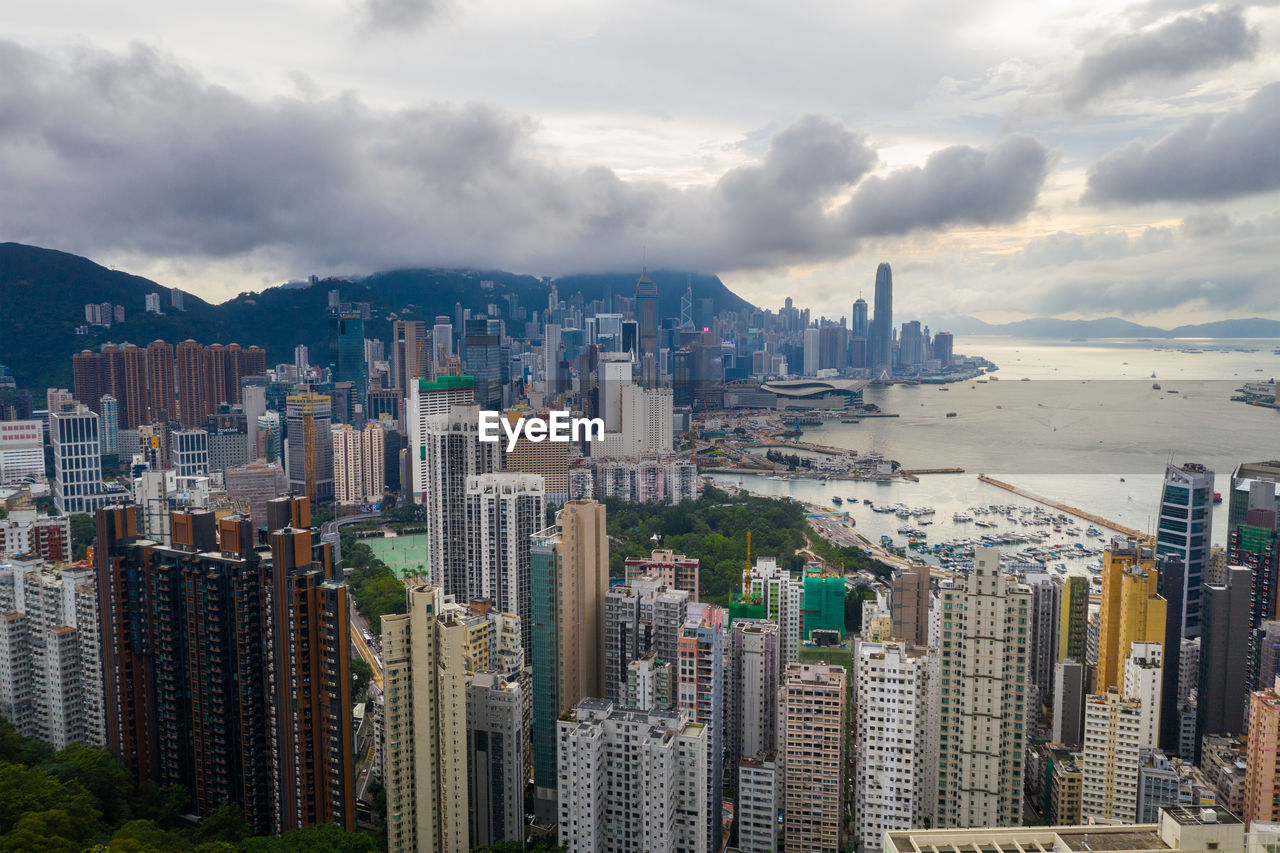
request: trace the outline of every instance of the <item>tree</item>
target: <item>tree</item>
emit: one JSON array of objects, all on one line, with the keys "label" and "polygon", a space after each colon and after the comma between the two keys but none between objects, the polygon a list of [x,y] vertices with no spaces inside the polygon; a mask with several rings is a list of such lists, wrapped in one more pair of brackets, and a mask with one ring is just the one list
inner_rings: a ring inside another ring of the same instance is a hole
[{"label": "tree", "polygon": [[372,667],[362,658],[352,655],[350,666],[352,685],[352,698],[363,696],[372,679],[373,673]]},{"label": "tree", "polygon": [[89,840],[101,815],[92,796],[78,780],[62,781],[41,769],[11,764],[0,764],[0,828],[12,827],[0,840],[0,851],[17,850],[59,850],[68,844],[77,845]]},{"label": "tree", "polygon": [[347,833],[335,825],[324,825],[307,827],[289,832],[279,837],[256,837],[244,840],[240,846],[241,853],[378,853],[378,843],[370,833]]},{"label": "tree", "polygon": [[251,830],[244,818],[242,807],[237,803],[225,803],[216,809],[202,821],[197,833],[198,838],[203,841],[239,842],[251,836]]},{"label": "tree", "polygon": [[106,749],[88,746],[81,743],[72,743],[56,754],[53,761],[40,766],[62,781],[76,780],[95,798],[102,813],[102,819],[110,826],[128,817],[129,805],[125,796],[131,785],[129,773],[122,763]]},{"label": "tree", "polygon": [[82,513],[76,513],[69,516],[69,527],[74,559],[79,560],[84,559],[87,552],[87,546],[94,543],[96,536],[96,528],[93,516]]}]

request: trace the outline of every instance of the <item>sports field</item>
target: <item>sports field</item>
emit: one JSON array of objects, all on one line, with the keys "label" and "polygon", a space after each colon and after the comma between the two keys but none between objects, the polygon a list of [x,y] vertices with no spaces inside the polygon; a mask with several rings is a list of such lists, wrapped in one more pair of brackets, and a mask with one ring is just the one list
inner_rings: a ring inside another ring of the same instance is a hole
[{"label": "sports field", "polygon": [[393,572],[402,577],[425,574],[428,557],[428,534],[411,534],[379,538],[371,538],[362,540]]}]

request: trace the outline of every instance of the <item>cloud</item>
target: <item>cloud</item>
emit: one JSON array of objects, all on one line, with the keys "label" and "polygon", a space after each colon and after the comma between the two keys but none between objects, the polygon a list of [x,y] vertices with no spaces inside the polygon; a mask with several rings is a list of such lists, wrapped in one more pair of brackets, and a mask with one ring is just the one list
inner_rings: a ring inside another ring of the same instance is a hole
[{"label": "cloud", "polygon": [[1016,256],[1017,265],[1035,268],[1051,268],[1082,261],[1111,260],[1167,250],[1174,246],[1175,233],[1171,228],[1150,226],[1132,237],[1124,230],[1108,230],[1085,233],[1060,231],[1030,240]]},{"label": "cloud", "polygon": [[987,225],[1015,221],[1032,209],[1050,164],[1050,152],[1031,136],[1015,135],[1007,137],[988,151],[962,146],[950,147],[931,154],[923,168],[905,168],[885,177],[872,177],[858,185],[848,206],[848,221],[854,234],[879,235],[902,233],[921,228],[942,228],[952,224]]},{"label": "cloud", "polygon": [[1273,83],[1257,91],[1238,109],[1216,117],[1203,115],[1193,118],[1153,144],[1137,140],[1104,156],[1089,170],[1085,200],[1096,203],[1111,202],[1145,203],[1161,201],[1206,202],[1280,190],[1280,98],[1280,83]]},{"label": "cloud", "polygon": [[1177,78],[1200,70],[1223,67],[1238,61],[1252,58],[1257,54],[1260,41],[1258,29],[1249,27],[1241,8],[1234,7],[1216,11],[1200,11],[1175,18],[1165,23],[1108,40],[1096,50],[1083,56],[1065,95],[1069,106],[1077,109],[1095,98],[1141,78]]},{"label": "cloud", "polygon": [[443,11],[449,0],[362,0],[358,3],[357,11],[364,29],[370,31],[401,31],[418,29]]},{"label": "cloud", "polygon": [[142,256],[174,263],[205,259],[222,263],[251,258],[291,272],[360,272],[406,265],[484,266],[547,273],[631,268],[643,249],[666,265],[707,270],[758,269],[851,256],[865,236],[1017,221],[1032,208],[1047,170],[1049,151],[1031,137],[1008,137],[988,150],[959,146],[935,152],[924,166],[871,175],[879,160],[863,136],[828,116],[805,115],[774,135],[760,160],[728,171],[710,183],[685,189],[657,181],[625,180],[606,166],[564,166],[539,143],[537,121],[480,104],[431,104],[396,110],[370,107],[355,95],[288,97],[256,102],[208,81],[153,49],[138,45],[123,54],[84,50],[66,62],[0,41],[0,185],[6,188],[0,223],[4,237],[89,254]]}]

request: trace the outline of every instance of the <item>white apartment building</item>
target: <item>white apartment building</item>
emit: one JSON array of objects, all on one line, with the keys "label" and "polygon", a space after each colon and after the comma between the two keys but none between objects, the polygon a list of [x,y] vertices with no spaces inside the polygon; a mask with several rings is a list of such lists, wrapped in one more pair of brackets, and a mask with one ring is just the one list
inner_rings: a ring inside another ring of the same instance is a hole
[{"label": "white apartment building", "polygon": [[765,618],[778,624],[781,632],[779,649],[783,666],[798,661],[801,642],[801,630],[803,611],[803,581],[785,569],[778,566],[774,558],[759,557],[750,572],[749,581],[744,571],[744,588],[749,586],[752,598],[763,604],[765,608]]},{"label": "white apartment building", "polygon": [[1135,642],[1125,660],[1121,689],[1089,696],[1085,701],[1084,734],[1082,748],[1082,817],[1088,819],[1135,823],[1139,817],[1139,793],[1142,765],[1141,752],[1158,746],[1160,712],[1162,644]]},{"label": "white apartment building", "polygon": [[782,807],[782,772],[776,761],[771,758],[753,759],[743,759],[739,767],[736,812],[738,831],[738,849],[744,853],[774,853],[778,848],[779,835],[779,817]]},{"label": "white apartment building", "polygon": [[470,676],[467,687],[467,746],[468,792],[470,812],[469,843],[472,848],[524,840],[524,789],[528,774],[524,759],[527,735],[524,725],[525,698],[520,683],[493,672],[481,672]]},{"label": "white apartment building", "polygon": [[504,472],[468,476],[465,484],[466,542],[470,571],[468,600],[487,599],[500,611],[519,615],[522,626],[522,642],[527,660],[531,659],[532,617],[530,606],[530,584],[531,536],[545,526],[545,485],[541,475]]},{"label": "white apartment building", "polygon": [[937,777],[937,727],[929,711],[932,656],[928,648],[893,642],[858,642],[854,656],[855,680],[855,739],[856,769],[854,778],[855,834],[862,851],[880,851],[884,832],[921,826],[931,819],[936,803]]},{"label": "white apartment building", "polygon": [[5,519],[0,519],[0,557],[6,556],[35,555],[50,561],[67,561],[71,559],[72,553],[69,530],[69,519],[64,516],[40,516],[35,509],[13,509]]},{"label": "white apartment building", "polygon": [[385,432],[380,426],[371,423],[358,431],[348,424],[333,427],[332,432],[334,460],[334,486],[336,503],[347,506],[381,502],[385,491]]},{"label": "white apartment building", "polygon": [[998,548],[975,548],[975,569],[961,581],[940,590],[941,619],[937,693],[939,739],[936,826],[1013,826],[1021,823],[1023,790],[1031,589],[1001,571]]},{"label": "white apartment building", "polygon": [[43,424],[37,420],[0,421],[0,485],[10,485],[44,480],[45,475],[45,465],[43,445]]},{"label": "white apartment building", "polygon": [[92,569],[56,569],[39,559],[13,559],[0,564],[0,715],[14,724],[19,733],[48,743],[58,750],[75,741],[96,746],[106,745],[106,734],[96,586]]},{"label": "white apartment building", "polygon": [[683,712],[626,709],[602,699],[583,699],[577,706],[574,719],[557,721],[559,841],[570,853],[707,853],[707,769],[710,763],[707,726],[689,721]]},{"label": "white apartment building", "polygon": [[777,750],[777,693],[781,671],[780,648],[780,633],[778,625],[768,620],[738,619],[731,624],[728,637],[728,683],[726,693],[727,745],[727,777],[733,778],[739,764],[746,760],[772,756]]}]

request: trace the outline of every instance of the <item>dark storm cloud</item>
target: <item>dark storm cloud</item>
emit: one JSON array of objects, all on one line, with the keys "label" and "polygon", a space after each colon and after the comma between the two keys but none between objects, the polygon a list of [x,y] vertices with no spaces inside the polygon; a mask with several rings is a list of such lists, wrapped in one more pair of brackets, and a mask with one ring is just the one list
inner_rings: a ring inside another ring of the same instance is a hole
[{"label": "dark storm cloud", "polygon": [[365,30],[397,31],[418,29],[443,9],[447,0],[361,0],[356,8]]},{"label": "dark storm cloud", "polygon": [[872,177],[859,184],[848,205],[847,220],[853,232],[862,235],[897,234],[920,228],[941,228],[952,224],[989,225],[1017,220],[1032,208],[1050,165],[1050,152],[1033,137],[1018,135],[1007,137],[988,151],[955,145],[931,154],[924,167],[902,169],[886,177]]},{"label": "dark storm cloud", "polygon": [[1095,202],[1212,201],[1280,190],[1280,84],[1271,84],[1257,91],[1240,109],[1215,117],[1206,114],[1192,119],[1153,144],[1138,139],[1104,157],[1090,169],[1085,200]]},{"label": "dark storm cloud", "polygon": [[1218,11],[1200,11],[1178,17],[1166,23],[1109,40],[1096,50],[1085,55],[1069,87],[1066,100],[1070,106],[1079,107],[1099,96],[1140,78],[1175,78],[1200,70],[1221,67],[1256,56],[1260,42],[1258,29],[1249,27],[1241,8],[1233,7]]},{"label": "dark storm cloud", "polygon": [[830,118],[807,115],[774,135],[761,161],[730,170],[709,186],[685,190],[657,182],[625,180],[606,167],[572,168],[550,161],[532,142],[537,123],[480,105],[432,105],[402,110],[373,109],[352,95],[251,101],[203,79],[145,46],[120,54],[84,51],[67,63],[0,41],[0,188],[0,236],[80,252],[131,252],[158,258],[238,258],[258,255],[301,269],[369,270],[407,264],[480,265],[546,272],[630,268],[643,248],[666,264],[711,270],[749,269],[849,256],[862,236],[1019,220],[1034,204],[1049,162],[1048,150],[1029,137],[1009,137],[988,151],[958,146],[935,153],[925,166],[868,178],[878,159],[863,137]]}]

